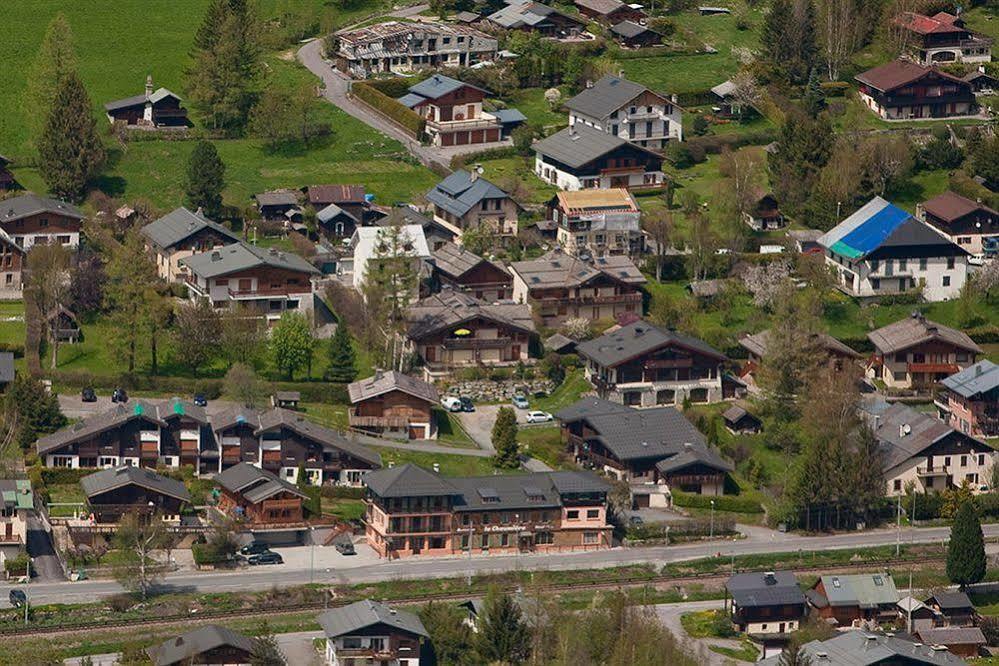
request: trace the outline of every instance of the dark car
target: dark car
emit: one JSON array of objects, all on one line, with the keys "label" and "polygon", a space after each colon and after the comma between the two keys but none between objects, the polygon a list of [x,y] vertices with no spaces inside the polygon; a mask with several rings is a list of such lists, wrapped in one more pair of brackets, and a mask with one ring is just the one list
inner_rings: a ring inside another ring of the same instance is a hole
[{"label": "dark car", "polygon": [[239,554],[246,556],[269,552],[269,547],[265,544],[257,542],[251,542],[251,543],[239,549]]},{"label": "dark car", "polygon": [[81,389],[81,398],[82,402],[97,402],[97,395],[94,389],[89,387]]},{"label": "dark car", "polygon": [[643,520],[640,516],[632,515],[629,519],[630,524],[633,526],[640,526],[644,524]]},{"label": "dark car", "polygon": [[193,397],[192,401],[196,406],[203,407],[207,407],[208,401],[204,394],[196,393]]},{"label": "dark car", "polygon": [[124,389],[120,388],[116,388],[113,392],[111,398],[113,403],[126,403],[129,399],[127,393]]},{"label": "dark car", "polygon": [[280,554],[269,550],[262,553],[251,555],[247,558],[248,564],[253,565],[283,564],[283,559]]},{"label": "dark car", "polygon": [[23,608],[27,601],[27,598],[25,592],[19,589],[12,589],[9,593],[9,601],[12,607],[17,608]]},{"label": "dark car", "polygon": [[461,410],[464,412],[475,412],[475,407],[471,399],[467,396],[463,396],[459,398],[461,405]]},{"label": "dark car", "polygon": [[356,551],[353,543],[349,541],[340,541],[335,544],[335,547],[338,552],[343,555],[355,555]]}]

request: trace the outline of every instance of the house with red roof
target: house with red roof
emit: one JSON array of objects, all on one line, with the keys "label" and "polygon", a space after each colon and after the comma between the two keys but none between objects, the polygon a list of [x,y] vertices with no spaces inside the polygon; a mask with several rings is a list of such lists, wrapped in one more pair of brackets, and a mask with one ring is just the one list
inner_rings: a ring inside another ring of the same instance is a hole
[{"label": "house with red roof", "polygon": [[969,30],[960,16],[942,12],[929,16],[911,12],[902,12],[893,22],[908,33],[911,38],[911,54],[919,63],[927,65],[952,62],[983,63],[991,61],[992,40],[984,35]]},{"label": "house with red roof", "polygon": [[931,225],[974,256],[983,252],[983,242],[985,238],[999,237],[999,212],[983,204],[980,200],[976,201],[950,191],[947,191],[928,200],[917,206],[917,218]]},{"label": "house with red roof", "polygon": [[974,115],[979,113],[971,83],[938,69],[899,59],[879,66],[857,75],[860,98],[871,110],[885,120],[905,120],[942,118]]}]

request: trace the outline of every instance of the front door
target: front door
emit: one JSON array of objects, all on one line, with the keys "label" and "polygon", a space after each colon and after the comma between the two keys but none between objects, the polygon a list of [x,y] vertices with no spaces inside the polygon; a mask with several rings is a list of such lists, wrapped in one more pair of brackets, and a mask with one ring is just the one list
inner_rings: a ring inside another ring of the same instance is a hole
[{"label": "front door", "polygon": [[521,354],[521,349],[520,345],[516,344],[510,346],[511,361],[515,361],[519,359]]}]

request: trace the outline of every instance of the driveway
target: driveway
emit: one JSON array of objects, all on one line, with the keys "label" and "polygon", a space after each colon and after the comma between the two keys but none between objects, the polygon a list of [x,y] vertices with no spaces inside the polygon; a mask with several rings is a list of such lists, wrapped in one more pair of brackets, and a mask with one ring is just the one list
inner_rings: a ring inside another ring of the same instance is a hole
[{"label": "driveway", "polygon": [[726,666],[737,662],[730,658],[714,652],[709,649],[711,645],[724,647],[737,648],[741,645],[738,640],[713,638],[697,639],[688,636],[682,625],[680,618],[685,613],[707,610],[724,608],[724,602],[719,599],[699,602],[686,602],[671,604],[660,604],[653,607],[662,624],[678,638],[688,643],[695,648],[698,654],[699,663],[709,666]]},{"label": "driveway", "polygon": [[45,523],[37,516],[32,513],[27,520],[26,549],[32,560],[33,566],[37,574],[36,580],[43,583],[65,581],[65,576],[52,542],[51,533],[45,529]]}]

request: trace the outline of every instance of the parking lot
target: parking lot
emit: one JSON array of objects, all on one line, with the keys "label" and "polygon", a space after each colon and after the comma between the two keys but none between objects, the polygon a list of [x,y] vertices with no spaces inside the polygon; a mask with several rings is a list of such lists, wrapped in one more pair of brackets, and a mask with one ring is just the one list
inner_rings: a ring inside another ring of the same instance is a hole
[{"label": "parking lot", "polygon": [[338,552],[334,545],[325,546],[321,545],[309,546],[274,546],[269,549],[281,555],[284,564],[278,565],[259,565],[271,567],[280,567],[297,570],[333,571],[373,565],[379,562],[377,554],[361,539],[354,542],[356,555],[344,555]]}]

